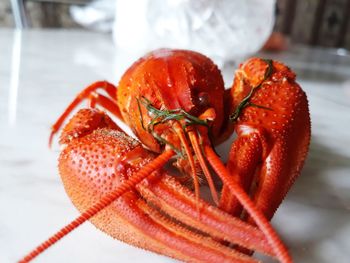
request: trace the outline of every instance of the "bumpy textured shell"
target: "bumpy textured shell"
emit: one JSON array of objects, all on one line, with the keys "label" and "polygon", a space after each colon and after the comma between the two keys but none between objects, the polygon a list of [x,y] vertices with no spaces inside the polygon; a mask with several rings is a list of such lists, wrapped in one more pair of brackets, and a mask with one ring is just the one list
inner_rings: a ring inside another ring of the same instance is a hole
[{"label": "bumpy textured shell", "polygon": [[[250,191],[259,209],[263,211],[267,218],[271,219],[276,210],[280,205],[292,184],[300,173],[308,152],[310,141],[311,127],[307,96],[295,80],[295,74],[287,66],[273,60],[272,65],[272,73],[254,93],[249,102],[258,106],[248,106],[242,112],[235,125],[236,132],[241,136],[233,144],[228,165],[230,171],[242,175],[241,180],[247,191]],[[268,65],[265,61],[259,58],[251,58],[241,65],[235,75],[235,79],[231,91],[235,108],[251,90],[263,81]],[[261,175],[256,182],[257,186],[253,192],[249,183],[250,179],[246,177],[253,176],[256,171]],[[262,143],[262,151],[260,155],[252,154],[256,149]]]},{"label": "bumpy textured shell", "polygon": [[[69,143],[65,149],[61,153],[59,161],[59,169],[66,192],[80,212],[83,212],[97,202],[105,195],[118,187],[121,182],[155,157],[143,148],[138,142],[121,132],[103,127],[83,137],[75,139]],[[159,253],[165,248],[159,244],[159,247],[147,243],[147,239],[140,230],[133,226],[132,220],[140,221],[144,215],[140,214],[138,218],[128,218],[127,211],[131,211],[135,201],[139,199],[138,194],[134,191],[130,191],[119,198],[106,208],[101,211],[91,219],[92,223],[100,229],[113,237],[138,247],[155,251]],[[123,215],[120,211],[124,211]]]}]

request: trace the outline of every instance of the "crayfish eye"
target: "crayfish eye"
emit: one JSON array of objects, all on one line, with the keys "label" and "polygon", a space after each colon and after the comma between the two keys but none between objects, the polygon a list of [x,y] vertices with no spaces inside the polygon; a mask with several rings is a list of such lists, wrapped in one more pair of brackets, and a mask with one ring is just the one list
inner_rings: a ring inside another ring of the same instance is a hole
[{"label": "crayfish eye", "polygon": [[209,98],[209,94],[206,92],[200,92],[198,95],[198,101],[199,107],[203,108],[207,108],[205,107],[209,106],[210,99]]},{"label": "crayfish eye", "polygon": [[192,91],[192,96],[194,106],[189,113],[195,116],[197,116],[207,109],[209,106],[210,108],[210,98],[208,93],[203,91],[197,90],[194,88]]}]

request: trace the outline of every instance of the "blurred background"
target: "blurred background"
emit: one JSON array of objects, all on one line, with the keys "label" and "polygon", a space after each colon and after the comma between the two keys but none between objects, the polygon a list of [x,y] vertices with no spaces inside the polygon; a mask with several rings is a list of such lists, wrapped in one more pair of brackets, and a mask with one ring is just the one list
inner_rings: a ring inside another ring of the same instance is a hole
[{"label": "blurred background", "polygon": [[[350,0],[276,0],[274,31],[282,33],[294,43],[332,47],[339,47],[350,49],[350,20],[349,18]],[[0,27],[17,27],[21,26],[37,28],[49,27],[76,28],[86,27],[104,31],[111,31],[111,27],[105,26],[102,24],[113,20],[113,11],[116,5],[122,1],[106,0],[99,0],[95,1],[87,0],[2,0],[0,3]],[[12,10],[16,13],[21,14],[22,18],[17,20],[14,18]],[[187,1],[164,1],[171,5],[176,5],[174,2],[182,3]],[[139,3],[146,1],[135,1]]]},{"label": "blurred background", "polygon": [[[221,19],[230,27],[229,17],[235,18],[235,8],[242,8],[242,4],[233,3],[243,1],[210,1],[206,0],[194,1],[152,1],[142,0],[136,1],[92,0],[1,0],[0,5],[0,27],[21,28],[86,28],[106,32],[112,32],[116,13],[128,14],[135,24],[144,22],[141,18],[145,12],[161,16],[166,14],[167,18],[153,18],[167,23],[168,28],[177,24],[177,29],[172,28],[173,34],[177,30],[183,30],[183,24],[191,20],[196,12],[201,15],[202,22],[207,19],[205,12],[215,11],[220,13],[220,6],[229,10],[234,14],[222,14]],[[265,5],[269,6],[274,5],[273,31],[276,33],[265,48],[271,49],[285,49],[288,41],[308,45],[350,49],[350,0],[281,0],[273,1],[267,0]],[[199,21],[192,21],[192,26],[200,28]],[[181,17],[180,12],[189,14],[191,11],[193,16]],[[131,22],[128,19],[117,17],[121,21]],[[152,30],[157,30],[158,25],[154,22]],[[203,10],[203,6],[210,7],[214,10]],[[255,9],[261,9],[259,1]],[[263,19],[259,21],[257,18],[258,23],[266,23]],[[139,24],[140,30],[145,28]],[[268,32],[270,26],[266,25]],[[148,23],[152,24],[149,18]]]},{"label": "blurred background", "polygon": [[[309,155],[302,173],[273,220],[273,224],[286,242],[296,262],[310,263],[319,262],[349,263],[350,245],[350,125],[350,0],[94,0],[0,0],[0,212],[0,262],[16,262],[21,256],[78,214],[65,193],[57,171],[57,159],[59,147],[56,139],[51,150],[46,146],[51,126],[64,109],[83,88],[98,80],[107,80],[117,85],[121,75],[136,59],[152,49],[163,47],[184,48],[197,50],[214,60],[221,70],[227,87],[231,85],[234,71],[245,58],[252,55],[279,60],[292,68],[297,74],[297,79],[308,97],[312,122],[312,138]],[[120,262],[133,262],[160,263],[173,261],[131,247],[111,239],[87,223],[78,231],[42,257],[42,262],[115,262],[116,257]],[[224,161],[232,140],[228,141],[217,149]]]}]

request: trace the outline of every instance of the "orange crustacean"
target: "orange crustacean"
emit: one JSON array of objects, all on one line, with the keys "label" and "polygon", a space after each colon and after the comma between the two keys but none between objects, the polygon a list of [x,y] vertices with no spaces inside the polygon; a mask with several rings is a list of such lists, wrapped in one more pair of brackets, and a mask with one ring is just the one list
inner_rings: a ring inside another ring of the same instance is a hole
[{"label": "orange crustacean", "polygon": [[[132,65],[121,78],[118,87],[104,81],[94,83],[83,90],[71,103],[53,126],[50,141],[76,106],[87,98],[90,108],[79,110],[65,126],[60,137],[60,143],[64,146],[59,159],[59,170],[67,193],[81,215],[27,255],[20,261],[28,262],[87,220],[109,235],[132,245],[184,261],[197,262],[257,262],[250,252],[258,251],[284,262],[293,262],[289,252],[269,222],[300,172],[307,154],[310,140],[310,119],[306,95],[295,81],[295,74],[282,63],[266,59],[252,58],[243,63],[236,72],[233,86],[226,90],[219,69],[209,58],[196,52],[184,50],[160,49],[147,54]],[[238,134],[232,145],[226,166],[212,148],[227,139],[234,131]],[[98,110],[97,106],[107,110],[130,127],[139,141],[127,136],[104,111]],[[201,198],[200,184],[208,184],[214,203],[210,204]],[[181,174],[175,174],[166,165],[170,159]]]}]

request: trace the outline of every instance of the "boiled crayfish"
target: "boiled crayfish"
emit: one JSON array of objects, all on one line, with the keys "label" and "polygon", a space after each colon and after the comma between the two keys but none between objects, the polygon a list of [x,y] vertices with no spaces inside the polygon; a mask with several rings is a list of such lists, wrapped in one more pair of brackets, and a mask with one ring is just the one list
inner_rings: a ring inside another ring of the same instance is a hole
[{"label": "boiled crayfish", "polygon": [[[257,262],[250,256],[252,251],[258,251],[276,258],[282,262],[292,262],[290,255],[269,222],[301,170],[308,151],[310,136],[310,120],[306,95],[295,81],[295,75],[289,68],[278,62],[254,57],[239,66],[231,89],[225,90],[222,77],[216,65],[208,58],[194,51],[161,49],[148,54],[136,62],[125,72],[117,88],[108,82],[96,82],[82,91],[68,107],[53,126],[50,141],[74,108],[85,98],[89,101],[90,108],[78,111],[65,127],[60,138],[60,143],[65,146],[59,158],[59,169],[66,191],[74,204],[82,214],[76,219],[25,257],[22,262],[29,261],[88,219],[98,228],[115,238],[136,246],[185,261],[198,262]],[[234,130],[238,138],[233,142],[226,167],[215,153],[212,147],[228,138]],[[97,104],[128,124],[139,140],[133,139],[127,135],[103,112],[95,108]],[[209,185],[214,206],[202,200],[199,188],[204,181]],[[181,176],[172,175],[164,166],[172,157],[174,166],[181,170]],[[215,171],[223,186],[218,196],[218,185],[212,175]],[[106,94],[97,93],[98,89],[104,90]]]}]

